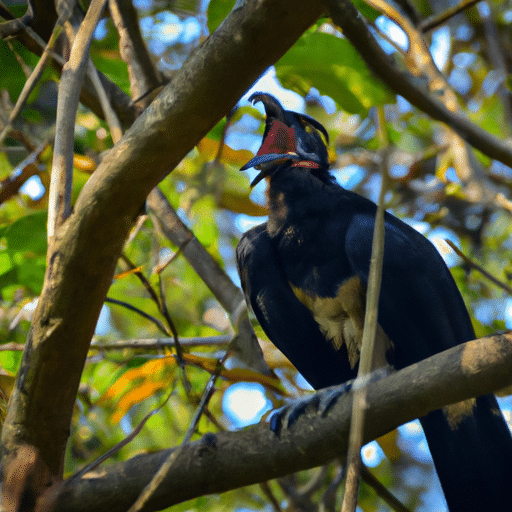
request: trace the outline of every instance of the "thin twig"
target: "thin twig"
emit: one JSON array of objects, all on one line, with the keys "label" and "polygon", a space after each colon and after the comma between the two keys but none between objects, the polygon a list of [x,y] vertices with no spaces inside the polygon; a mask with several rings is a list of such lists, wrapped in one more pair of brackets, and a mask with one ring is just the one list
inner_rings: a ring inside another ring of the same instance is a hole
[{"label": "thin twig", "polygon": [[378,305],[381,284],[384,250],[384,235],[385,231],[384,212],[384,200],[386,191],[387,173],[387,159],[389,143],[387,139],[384,110],[381,106],[378,110],[378,123],[382,149],[381,176],[382,181],[376,213],[369,272],[363,335],[358,373],[354,386],[352,414],[349,442],[347,476],[345,491],[342,507],[342,512],[351,512],[356,510],[358,498],[359,482],[361,467],[361,459],[360,452],[363,442],[364,421],[366,409],[367,379],[374,367],[374,348],[377,329]]},{"label": "thin twig", "polygon": [[14,170],[10,175],[0,182],[0,205],[18,194],[20,189],[29,178],[35,175],[39,174],[38,159],[42,152],[48,147],[48,143],[45,142],[33,150]]},{"label": "thin twig", "polygon": [[86,466],[81,470],[73,475],[71,478],[78,479],[98,466],[104,461],[111,457],[135,438],[140,432],[148,420],[165,406],[174,392],[175,388],[175,382],[171,390],[161,405],[156,407],[148,413],[134,429],[121,441],[114,446],[91,463]]},{"label": "thin twig", "polygon": [[107,122],[114,145],[120,140],[123,134],[121,124],[115,112],[110,103],[106,92],[98,72],[91,59],[89,58],[87,65],[87,73],[95,89]]},{"label": "thin twig", "polygon": [[149,281],[141,271],[136,270],[138,268],[128,257],[124,252],[121,256],[121,258],[131,270],[134,270],[133,275],[135,275],[141,282],[153,301],[154,301],[159,311],[161,311],[161,302],[160,298],[155,290]]},{"label": "thin twig", "polygon": [[271,507],[274,512],[282,512],[282,508],[278,500],[270,487],[269,483],[266,481],[261,483],[258,485],[267,498]]},{"label": "thin twig", "polygon": [[[174,338],[170,337],[165,338],[145,339],[120,340],[113,342],[104,343],[100,341],[92,342],[91,349],[111,350],[134,349],[142,348],[146,350],[159,349],[166,347],[174,347],[175,343]],[[218,336],[196,337],[180,338],[180,344],[183,346],[195,347],[200,346],[223,346],[228,344],[232,339],[233,335],[220,335]],[[10,344],[0,345],[0,350],[10,350],[2,347],[9,345],[15,346],[19,345],[23,351],[24,344]],[[17,350],[15,347],[13,350]]]},{"label": "thin twig", "polygon": [[25,347],[25,344],[21,343],[9,342],[10,343],[1,344],[0,347],[0,351],[23,351]]},{"label": "thin twig", "polygon": [[165,325],[158,319],[152,316],[130,304],[126,302],[111,298],[107,297],[104,302],[122,306],[134,312],[147,319],[157,326],[159,329],[161,331],[168,336],[171,334]]},{"label": "thin twig", "polygon": [[403,505],[387,488],[374,476],[366,465],[362,464],[361,475],[366,484],[370,486],[376,492],[378,496],[382,499],[394,510],[398,512],[412,512],[408,508]]},{"label": "thin twig", "polygon": [[187,377],[185,369],[185,363],[183,357],[183,350],[179,340],[178,332],[168,310],[165,297],[166,297],[163,284],[162,273],[157,274],[159,286],[161,307],[160,311],[164,318],[165,318],[173,336],[175,345],[177,363],[180,368],[183,383],[186,394],[189,395],[192,387]]},{"label": "thin twig", "polygon": [[429,31],[435,28],[462,11],[476,4],[482,0],[463,0],[458,4],[446,10],[439,14],[430,16],[418,24],[418,28],[420,31],[425,32]]},{"label": "thin twig", "polygon": [[512,296],[512,288],[508,285],[492,275],[481,266],[468,257],[449,240],[445,239],[446,243],[452,248],[459,257],[461,257],[468,266],[476,270],[480,273],[486,278],[494,284],[502,289]]},{"label": "thin twig", "polygon": [[183,245],[179,247],[178,247],[177,251],[170,255],[162,261],[157,262],[157,265],[152,270],[158,274],[161,274],[165,269],[169,265],[177,258],[182,254],[182,251],[188,242],[189,241],[185,241]]},{"label": "thin twig", "polygon": [[[169,327],[165,331],[166,334],[172,334],[177,355],[178,363],[182,371],[184,372],[183,352],[179,342],[178,332],[165,304],[165,296],[162,283],[161,274],[158,274],[159,284],[159,290],[160,294],[158,294],[149,281],[141,271],[137,270],[132,273],[141,281],[151,298],[155,303],[159,311],[165,319]],[[133,270],[137,269],[136,265],[124,254],[122,254],[121,259],[127,264],[129,268]],[[186,387],[187,393],[190,388],[190,384],[188,382]]]},{"label": "thin twig", "polygon": [[336,475],[330,482],[322,496],[320,505],[319,512],[330,512],[335,510],[335,505],[337,492],[345,476],[345,465],[340,460],[340,464]]},{"label": "thin twig", "polygon": [[2,143],[6,135],[12,128],[12,124],[20,112],[25,103],[41,77],[47,63],[52,55],[51,49],[54,47],[55,42],[61,31],[61,26],[56,25],[53,30],[49,40],[39,60],[30,76],[25,83],[14,107],[9,116],[8,122],[0,134],[0,144]]},{"label": "thin twig", "polygon": [[182,350],[180,346],[178,333],[175,325],[170,315],[166,302],[165,297],[166,297],[162,278],[161,273],[157,274],[158,278],[160,296],[161,308],[161,313],[165,318],[174,338],[179,362],[182,362]]}]

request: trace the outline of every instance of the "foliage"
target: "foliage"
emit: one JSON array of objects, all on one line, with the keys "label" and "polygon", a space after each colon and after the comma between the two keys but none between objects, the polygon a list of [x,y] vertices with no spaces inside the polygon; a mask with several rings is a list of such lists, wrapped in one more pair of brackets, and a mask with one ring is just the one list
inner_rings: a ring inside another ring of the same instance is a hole
[{"label": "foliage", "polygon": [[[453,256],[442,239],[447,237],[496,278],[506,283],[510,277],[512,169],[462,144],[448,125],[438,123],[400,97],[371,73],[359,53],[325,17],[303,35],[275,65],[275,75],[282,86],[296,93],[291,108],[302,109],[325,124],[331,136],[332,169],[342,184],[375,200],[380,181],[379,164],[386,154],[390,178],[388,208],[429,235],[453,265],[453,274],[473,316],[478,337],[505,328],[509,305],[507,292],[484,278],[477,268]],[[216,365],[225,348],[225,337],[216,344],[196,342],[200,338],[234,334],[225,311],[183,255],[183,248],[171,244],[151,214],[135,224],[119,263],[108,297],[132,305],[132,310],[112,301],[105,305],[82,376],[68,445],[65,474],[70,475],[118,443],[173,391],[168,402],[149,419],[136,438],[113,455],[113,460],[124,460],[136,454],[178,445],[185,435],[210,375],[218,371],[217,389],[206,413],[200,419],[195,435],[234,427],[223,413],[223,395],[233,382],[258,382],[273,407],[304,391],[288,362],[266,341],[261,329],[255,324],[268,364],[280,375],[281,381],[250,370]],[[48,65],[9,130],[3,131],[24,84],[39,58],[18,39],[0,40],[0,78],[0,229],[0,343],[16,343],[12,350],[0,350],[0,367],[8,380],[0,380],[0,391],[7,395],[21,361],[20,346],[27,338],[35,302],[43,286],[47,261],[47,218],[60,67]],[[259,189],[251,194],[248,178],[237,169],[250,159],[262,130],[260,113],[243,102],[239,110],[214,127],[159,186],[189,229],[237,285],[233,253],[243,225],[254,223],[266,214]],[[444,21],[440,30],[422,34],[428,44],[446,39],[437,57],[445,59],[441,69],[461,108],[473,122],[503,139],[509,136],[512,111],[506,80],[512,47],[507,32],[508,3],[497,0],[489,5],[489,14],[474,7]],[[222,22],[236,2],[211,0],[205,13],[198,8],[205,2],[172,2],[174,25],[166,25],[162,2],[137,3],[141,30],[162,83],[168,83],[185,58]],[[295,507],[296,491],[318,478],[314,492],[302,496],[306,506],[327,498],[327,485],[337,477],[338,463],[331,464],[320,477],[312,470],[267,484],[202,498],[177,507],[189,509],[245,507],[252,510],[267,508],[269,499]],[[418,455],[418,449],[402,430],[381,440],[386,457],[373,471],[378,478],[412,508],[423,500],[424,485],[407,485],[407,472],[413,468],[432,479],[433,468]],[[113,146],[112,127],[84,100],[76,117],[72,200],[73,204],[106,152]],[[105,18],[90,51],[94,65],[126,94],[132,86],[115,26]],[[182,361],[168,348],[115,348],[95,345],[123,340],[171,338],[173,329],[184,339]],[[393,33],[376,23],[373,31],[404,69],[410,64],[404,51],[384,41]],[[363,485],[360,506],[365,510],[378,510],[381,505],[373,490]],[[357,3],[370,22],[380,19],[374,2]],[[432,2],[412,2],[424,17],[434,12]],[[375,106],[384,106],[385,122],[379,122]],[[76,297],[86,309],[88,301]],[[432,79],[421,75],[417,81]]]}]

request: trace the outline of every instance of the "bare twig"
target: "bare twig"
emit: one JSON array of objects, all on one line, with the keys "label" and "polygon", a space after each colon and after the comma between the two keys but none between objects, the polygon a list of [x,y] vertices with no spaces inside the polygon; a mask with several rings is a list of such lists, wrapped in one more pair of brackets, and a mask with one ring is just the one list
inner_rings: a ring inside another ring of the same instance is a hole
[{"label": "bare twig", "polygon": [[457,247],[449,239],[445,239],[446,243],[452,248],[459,257],[461,257],[468,266],[476,270],[480,273],[486,278],[494,284],[505,291],[512,296],[512,287],[495,277],[487,271],[480,265],[475,262],[467,256]]},{"label": "bare twig", "polygon": [[105,300],[105,302],[122,306],[136,313],[150,321],[159,328],[162,332],[168,336],[171,334],[167,328],[160,320],[132,305],[126,302],[111,298],[107,297]]},{"label": "bare twig", "polygon": [[155,303],[160,312],[161,310],[161,299],[149,281],[141,271],[135,269],[139,268],[128,258],[126,254],[122,253],[121,258],[126,264],[130,270],[135,270],[133,273],[139,280],[142,284],[148,293],[151,298]]},{"label": "bare twig", "polygon": [[259,484],[260,488],[266,497],[271,507],[274,512],[282,512],[282,508],[277,498],[270,487],[269,483],[266,481]]},{"label": "bare twig", "polygon": [[[91,344],[91,349],[112,350],[133,349],[142,348],[146,350],[157,349],[168,347],[172,347],[175,345],[174,338],[168,336],[167,338],[145,339],[120,340],[113,342],[104,343],[100,341],[96,341]],[[232,335],[221,335],[217,336],[180,338],[180,344],[184,346],[223,346],[228,344],[232,339]],[[1,348],[12,344],[0,345],[0,350],[9,350]],[[14,344],[20,346],[22,351],[24,346],[23,344]]]},{"label": "bare twig", "polygon": [[[158,274],[159,284],[159,295],[155,290],[149,281],[142,272],[137,270],[134,273],[144,286],[151,298],[155,303],[159,311],[167,322],[169,328],[165,330],[165,334],[172,334],[177,355],[178,363],[184,373],[184,363],[182,354],[183,354],[179,341],[178,333],[174,323],[170,315],[165,302],[165,296],[163,288],[163,284],[160,273]],[[137,269],[136,265],[124,254],[120,257],[128,265],[130,269]],[[186,387],[187,390],[191,387],[185,377]]]},{"label": "bare twig", "polygon": [[401,503],[379,480],[374,476],[366,465],[362,464],[361,475],[366,484],[373,488],[377,495],[381,498],[394,510],[398,512],[410,512],[410,510]]},{"label": "bare twig", "polygon": [[105,119],[109,127],[113,143],[116,144],[121,138],[123,133],[120,121],[110,103],[106,92],[98,72],[90,58],[89,59],[87,65],[87,73],[95,89],[102,108],[105,115]]},{"label": "bare twig", "polygon": [[20,112],[25,103],[41,77],[45,67],[53,53],[51,51],[57,38],[61,31],[61,26],[56,25],[53,30],[49,40],[38,62],[30,76],[26,81],[15,105],[9,116],[8,123],[4,127],[0,134],[0,145],[3,141],[8,132],[12,129],[12,124]]},{"label": "bare twig", "polygon": [[23,351],[25,347],[25,344],[12,342],[8,342],[10,343],[1,344],[0,347],[0,351]]},{"label": "bare twig", "polygon": [[347,478],[342,508],[342,512],[351,512],[356,510],[358,498],[359,480],[361,469],[361,459],[360,452],[364,438],[363,434],[366,410],[367,380],[370,373],[375,370],[374,351],[376,340],[379,299],[381,284],[384,249],[384,239],[385,229],[384,214],[385,210],[384,203],[387,179],[387,159],[389,143],[386,132],[384,111],[381,106],[378,110],[378,124],[382,148],[381,177],[381,186],[375,220],[366,301],[363,335],[357,379],[354,384],[352,415],[347,462]]},{"label": "bare twig", "polygon": [[174,338],[177,362],[180,368],[184,387],[187,396],[189,397],[192,387],[187,377],[185,369],[185,363],[183,357],[183,350],[179,340],[178,332],[167,307],[166,298],[163,281],[161,272],[157,274],[159,286],[161,307],[160,311],[164,318],[165,318]]},{"label": "bare twig", "polygon": [[0,204],[8,200],[18,194],[20,189],[29,178],[39,173],[39,169],[37,163],[39,157],[48,145],[44,143],[33,150],[15,169],[9,176],[0,182]]},{"label": "bare twig", "polygon": [[28,24],[32,21],[34,14],[32,2],[28,0],[27,5],[27,12],[20,18],[15,18],[4,3],[0,1],[0,16],[1,16],[9,21],[0,23],[0,39],[4,39],[26,29]]},{"label": "bare twig", "polygon": [[454,6],[447,9],[441,13],[434,15],[430,16],[418,24],[418,29],[424,32],[429,31],[437,27],[445,22],[449,19],[457,14],[481,1],[482,0],[462,0],[461,2]]},{"label": "bare twig", "polygon": [[175,388],[175,383],[163,402],[148,413],[140,422],[125,438],[95,460],[76,473],[70,478],[74,479],[78,479],[90,471],[91,471],[97,467],[104,461],[111,457],[121,449],[132,441],[140,432],[149,419],[163,408],[174,392]]},{"label": "bare twig", "polygon": [[345,476],[345,465],[340,461],[338,470],[336,475],[330,482],[322,496],[321,503],[320,502],[319,512],[333,512],[336,510],[335,505],[337,492],[342,483]]},{"label": "bare twig", "polygon": [[48,230],[49,254],[52,254],[54,239],[58,228],[68,217],[70,213],[70,206],[72,182],[73,154],[75,118],[77,111],[81,86],[89,59],[88,53],[94,32],[104,8],[106,0],[92,0],[88,10],[72,46],[69,60],[64,66],[59,87],[57,110],[56,131],[49,197],[48,222]]}]

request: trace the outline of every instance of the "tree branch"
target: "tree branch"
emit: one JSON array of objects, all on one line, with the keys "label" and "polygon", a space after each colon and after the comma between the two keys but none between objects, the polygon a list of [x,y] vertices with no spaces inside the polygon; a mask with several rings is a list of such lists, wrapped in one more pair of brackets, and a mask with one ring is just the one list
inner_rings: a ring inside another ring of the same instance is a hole
[{"label": "tree branch", "polygon": [[[348,392],[323,416],[310,411],[300,417],[291,429],[284,430],[278,438],[265,423],[242,431],[207,434],[183,449],[164,481],[143,510],[147,512],[161,509],[205,494],[218,493],[321,465],[346,454],[351,410],[351,396]],[[512,331],[505,334],[470,341],[415,364],[368,386],[368,405],[364,441],[368,442],[406,422],[449,404],[503,388],[512,382]],[[77,480],[72,478],[54,487],[45,498],[45,503],[53,506],[45,510],[57,512],[72,510],[76,512],[123,511],[132,503],[160,465],[176,448],[155,453],[137,456],[127,461],[88,474]],[[233,472],[233,461],[236,461],[237,470]]]},{"label": "tree branch", "polygon": [[64,66],[59,87],[57,109],[56,130],[49,195],[48,220],[48,243],[50,256],[57,229],[68,218],[71,208],[71,199],[73,164],[73,156],[75,119],[79,103],[79,95],[89,59],[89,50],[94,32],[104,8],[106,0],[93,0],[73,42],[69,60]]}]

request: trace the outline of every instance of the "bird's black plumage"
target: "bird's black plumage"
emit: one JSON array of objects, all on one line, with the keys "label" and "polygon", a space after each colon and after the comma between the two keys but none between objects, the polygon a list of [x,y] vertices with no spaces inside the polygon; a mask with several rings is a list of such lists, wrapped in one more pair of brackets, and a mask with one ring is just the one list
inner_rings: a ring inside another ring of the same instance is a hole
[{"label": "bird's black plumage", "polygon": [[[256,167],[261,171],[253,183],[268,177],[269,220],[245,233],[237,248],[237,263],[246,298],[267,335],[316,389],[345,382],[355,376],[358,362],[376,206],[369,200],[342,188],[330,174],[326,146],[320,135],[328,136],[322,125],[307,116],[284,110],[277,100],[269,95],[258,93],[251,99],[264,102],[267,118],[263,142],[257,155],[241,169]],[[404,222],[385,213],[385,245],[378,320],[381,363],[399,369],[473,338],[474,334],[468,313],[455,283],[441,256],[428,240]],[[493,395],[487,395],[428,414],[421,421],[449,507],[452,512],[499,510],[512,496],[512,438]]]}]

